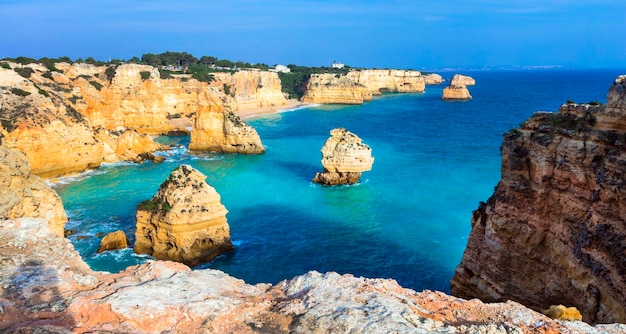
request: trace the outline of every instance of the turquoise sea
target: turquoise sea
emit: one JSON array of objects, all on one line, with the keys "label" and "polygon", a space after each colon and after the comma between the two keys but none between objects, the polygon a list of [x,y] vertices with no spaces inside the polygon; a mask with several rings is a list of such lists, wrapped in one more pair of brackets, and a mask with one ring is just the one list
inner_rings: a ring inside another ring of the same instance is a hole
[{"label": "turquoise sea", "polygon": [[[168,157],[164,163],[124,164],[109,165],[78,177],[65,179],[55,186],[71,219],[66,228],[76,233],[68,237],[93,269],[114,272],[149,259],[126,250],[96,254],[101,234],[121,229],[133,240],[135,206],[153,195],[172,170],[183,163],[192,165],[207,175],[207,182],[217,190],[229,212],[227,216],[236,250],[200,267],[219,269],[250,283],[266,282],[275,283],[311,270],[350,273],[359,276],[394,278],[403,286],[417,290],[430,289],[449,292],[449,282],[461,258],[469,232],[472,211],[490,196],[500,177],[500,147],[503,133],[517,126],[535,111],[554,111],[569,99],[579,102],[606,101],[606,92],[615,78],[626,70],[557,70],[480,71],[463,73],[475,78],[478,85],[468,88],[475,99],[465,102],[444,102],[440,100],[443,86],[429,86],[424,94],[386,94],[360,106],[319,106],[246,120],[259,131],[267,154],[255,156],[187,153],[187,137],[161,137],[160,141],[177,145],[172,151],[159,153]],[[375,159],[372,171],[364,173],[360,183],[352,186],[325,187],[310,183],[316,172],[321,170],[320,149],[332,128],[343,127],[357,134],[372,148]],[[442,72],[449,79],[454,74]]]}]

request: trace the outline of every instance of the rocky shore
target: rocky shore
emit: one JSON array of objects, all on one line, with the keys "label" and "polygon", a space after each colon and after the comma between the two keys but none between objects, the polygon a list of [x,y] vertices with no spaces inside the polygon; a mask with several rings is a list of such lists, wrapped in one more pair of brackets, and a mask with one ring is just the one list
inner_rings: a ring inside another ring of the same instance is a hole
[{"label": "rocky shore", "polygon": [[[59,64],[56,72],[36,64],[26,66],[10,63],[11,69],[0,68],[0,186],[0,332],[39,333],[112,333],[346,333],[625,333],[626,325],[591,325],[578,321],[555,320],[537,312],[556,304],[578,307],[587,323],[625,322],[624,247],[623,181],[626,84],[626,77],[620,77],[610,89],[607,106],[564,105],[557,114],[539,113],[505,136],[503,147],[503,177],[493,196],[474,213],[468,246],[451,286],[456,298],[439,292],[404,289],[395,280],[312,272],[275,284],[252,285],[217,270],[192,270],[181,262],[150,261],[115,274],[92,271],[62,234],[67,217],[57,194],[38,176],[53,177],[96,167],[102,162],[144,158],[161,147],[149,136],[177,131],[191,132],[192,148],[223,152],[262,153],[259,136],[236,115],[233,110],[282,105],[285,96],[277,93],[275,75],[258,72],[219,75],[212,85],[195,80],[161,79],[158,69],[142,65],[102,66]],[[360,103],[383,91],[423,91],[426,80],[421,74],[408,71],[362,72],[336,77],[312,76],[311,101],[322,103]],[[193,119],[193,130],[172,125],[171,119]],[[182,214],[182,208],[164,207],[158,215]],[[195,200],[185,192],[167,200],[168,206],[178,200]],[[222,215],[201,216],[201,223],[222,221]],[[364,163],[371,167],[370,154]]]}]

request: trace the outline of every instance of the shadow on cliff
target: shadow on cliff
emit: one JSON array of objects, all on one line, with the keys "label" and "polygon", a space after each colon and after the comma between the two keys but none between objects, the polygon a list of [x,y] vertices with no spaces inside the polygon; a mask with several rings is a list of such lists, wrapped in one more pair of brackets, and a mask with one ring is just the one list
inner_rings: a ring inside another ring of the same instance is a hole
[{"label": "shadow on cliff", "polygon": [[66,333],[75,328],[75,321],[68,312],[64,312],[69,304],[68,300],[64,299],[59,290],[60,280],[54,267],[44,265],[43,261],[31,260],[22,264],[11,276],[9,285],[4,291],[0,299],[0,332],[12,332],[29,333],[34,332],[57,333]]},{"label": "shadow on cliff", "polygon": [[235,251],[216,258],[213,262],[199,266],[198,268],[213,268],[222,270],[251,284],[262,283],[276,283],[284,279],[289,279],[313,270],[321,272],[333,271],[372,278],[393,278],[404,287],[419,290],[428,289],[449,292],[449,281],[453,274],[454,268],[446,269],[431,259],[419,249],[410,249],[385,238],[385,232],[379,227],[386,222],[370,223],[372,219],[364,218],[362,223],[353,225],[332,219],[323,219],[300,210],[274,205],[261,205],[242,209],[228,217],[232,239],[236,247]]}]

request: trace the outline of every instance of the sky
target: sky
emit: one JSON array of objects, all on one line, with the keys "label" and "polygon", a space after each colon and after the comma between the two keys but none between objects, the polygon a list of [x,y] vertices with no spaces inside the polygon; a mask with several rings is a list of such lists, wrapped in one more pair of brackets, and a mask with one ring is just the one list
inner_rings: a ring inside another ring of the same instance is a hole
[{"label": "sky", "polygon": [[191,1],[135,0],[0,0],[0,58],[25,56],[34,58],[68,56],[73,59],[91,57],[98,60],[127,59],[147,53],[159,53],[167,51],[188,52],[199,58],[204,55],[237,61],[269,64],[295,64],[309,66],[328,66],[335,61],[358,67],[429,69],[544,66],[611,68],[626,68],[626,0],[457,0],[453,1],[391,0],[334,0],[279,1],[275,0],[195,0]]}]

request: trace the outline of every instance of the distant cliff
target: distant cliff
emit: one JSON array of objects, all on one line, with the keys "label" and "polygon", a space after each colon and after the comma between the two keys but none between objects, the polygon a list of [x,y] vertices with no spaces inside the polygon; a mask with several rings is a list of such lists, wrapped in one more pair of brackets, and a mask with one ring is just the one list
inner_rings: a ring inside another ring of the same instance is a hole
[{"label": "distant cliff", "polygon": [[[361,104],[371,100],[373,95],[379,95],[384,92],[423,92],[425,89],[425,80],[419,71],[395,70],[355,70],[344,74],[313,74],[310,78],[304,95],[301,101],[314,103],[333,104]],[[438,80],[434,77],[428,80],[435,83]]]},{"label": "distant cliff", "polygon": [[609,92],[606,105],[567,104],[562,106],[557,113],[537,113],[516,129],[505,133],[502,148],[502,177],[493,195],[473,213],[472,229],[464,255],[451,284],[452,294],[465,298],[479,298],[485,301],[515,300],[536,309],[545,308],[551,304],[575,305],[581,312],[584,320],[591,323],[626,322],[626,149],[626,76],[621,76],[613,84]]}]

